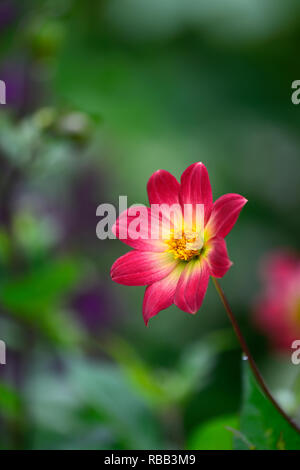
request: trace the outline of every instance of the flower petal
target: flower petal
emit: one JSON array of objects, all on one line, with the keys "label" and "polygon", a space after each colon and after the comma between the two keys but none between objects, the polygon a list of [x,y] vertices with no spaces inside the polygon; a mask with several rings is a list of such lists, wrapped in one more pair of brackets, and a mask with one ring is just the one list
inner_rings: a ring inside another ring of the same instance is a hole
[{"label": "flower petal", "polygon": [[[150,208],[143,206],[135,206],[134,208],[137,213],[136,215],[132,215],[133,206],[121,214],[112,228],[113,233],[122,241],[126,244],[136,249],[144,251],[150,251],[161,252],[166,250],[166,243],[161,239],[158,236],[153,238],[152,232],[152,228],[157,228],[158,232],[164,228],[166,224],[162,221],[162,217],[160,217],[151,212]],[[167,227],[166,232],[170,230]]]},{"label": "flower petal", "polygon": [[224,276],[228,270],[232,266],[232,262],[229,260],[225,239],[218,237],[209,240],[209,247],[208,252],[207,259],[210,269],[210,274],[216,278],[220,278]]},{"label": "flower petal", "polygon": [[180,198],[182,208],[184,208],[184,204],[194,204],[192,205],[200,204],[204,204],[204,222],[206,223],[210,216],[213,205],[212,191],[210,182],[208,172],[204,164],[200,162],[198,162],[189,166],[183,173],[181,177],[181,181]]},{"label": "flower petal", "polygon": [[179,195],[180,185],[176,178],[170,173],[164,170],[158,170],[151,176],[148,182],[147,187],[149,201],[150,205],[155,204],[169,204],[167,205],[179,204]]},{"label": "flower petal", "polygon": [[176,291],[174,302],[179,308],[186,312],[194,314],[199,310],[204,298],[207,288],[209,280],[209,268],[205,260],[195,259],[197,260],[192,260],[187,263],[180,277]]},{"label": "flower petal", "polygon": [[240,212],[243,207],[248,201],[242,196],[238,194],[225,194],[215,201],[210,218],[206,227],[206,229],[211,235],[213,237],[215,236],[226,237],[233,227],[236,222]]},{"label": "flower petal", "polygon": [[268,289],[281,290],[280,287],[289,283],[290,283],[291,279],[296,277],[296,274],[300,268],[300,264],[295,254],[291,252],[287,251],[278,251],[269,254],[262,260],[261,267],[261,277],[267,285]]},{"label": "flower petal", "polygon": [[161,280],[154,283],[147,287],[145,292],[143,304],[143,317],[146,325],[146,327],[150,318],[156,315],[161,311],[171,306],[174,300],[174,296],[179,279],[182,271],[184,267],[184,263],[179,263],[175,269],[166,277]]},{"label": "flower petal", "polygon": [[157,215],[161,214],[164,221],[171,221],[171,228],[180,229],[182,228],[182,211],[179,199],[180,184],[172,174],[164,170],[157,170],[150,178],[147,185],[148,196],[152,212],[157,211]]},{"label": "flower petal", "polygon": [[112,280],[120,284],[127,285],[133,285],[137,286],[150,284],[157,281],[165,277],[175,268],[178,263],[170,253],[143,252],[134,250],[134,251],[129,252],[116,260],[111,269],[111,274]]}]

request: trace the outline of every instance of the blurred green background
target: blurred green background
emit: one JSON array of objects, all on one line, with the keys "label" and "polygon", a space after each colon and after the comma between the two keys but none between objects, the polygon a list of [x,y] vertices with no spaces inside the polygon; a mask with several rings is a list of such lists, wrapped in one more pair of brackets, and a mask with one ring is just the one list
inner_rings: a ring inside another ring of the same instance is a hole
[{"label": "blurred green background", "polygon": [[178,176],[194,161],[203,161],[209,171],[215,199],[226,192],[238,192],[249,200],[228,240],[229,255],[235,263],[221,283],[262,370],[276,397],[289,413],[300,413],[299,369],[291,364],[290,357],[273,352],[253,324],[253,304],[260,290],[259,263],[264,254],[279,247],[299,248],[299,176],[300,110],[291,103],[291,82],[300,78],[298,45],[300,37],[300,6],[298,0],[226,0],[88,0],[26,0],[0,0],[0,78],[7,83],[7,105],[0,106],[0,337],[7,345],[7,365],[0,365],[0,449],[232,449],[233,436],[247,444],[247,436],[239,434],[239,414],[243,403],[241,353],[217,295],[211,283],[203,305],[197,316],[188,315],[174,307],[160,313],[145,329],[142,317],[143,287],[123,287],[110,281],[109,270],[115,259],[127,251],[127,246],[116,240],[99,241],[96,236],[96,207],[103,202],[118,204],[118,195],[128,195],[128,203],[147,203],[146,184],[151,174],[160,167]]}]

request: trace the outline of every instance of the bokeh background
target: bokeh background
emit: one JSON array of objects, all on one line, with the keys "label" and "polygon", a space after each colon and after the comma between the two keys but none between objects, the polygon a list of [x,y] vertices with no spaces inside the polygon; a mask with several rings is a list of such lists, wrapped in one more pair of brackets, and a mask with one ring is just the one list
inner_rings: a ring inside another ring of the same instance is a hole
[{"label": "bokeh background", "polygon": [[291,82],[299,78],[300,6],[298,0],[226,0],[64,0],[0,0],[0,78],[7,83],[7,105],[0,105],[0,337],[7,345],[7,365],[0,365],[0,447],[18,449],[206,449],[231,448],[233,435],[224,425],[237,429],[242,401],[241,354],[212,282],[200,312],[193,317],[174,307],[160,313],[145,329],[142,316],[143,287],[125,287],[113,283],[108,275],[113,261],[128,250],[120,241],[96,239],[96,207],[105,201],[118,205],[118,195],[127,195],[129,204],[147,203],[146,184],[151,174],[160,167],[179,176],[189,164],[201,160],[208,167],[215,199],[226,192],[238,192],[249,200],[227,241],[233,266],[221,283],[265,377],[277,398],[289,413],[298,413],[300,405],[299,367],[291,365],[290,355],[270,348],[268,340],[256,327],[252,317],[255,301],[262,288],[259,273],[261,260],[269,251],[285,248],[299,250],[299,179],[300,109],[291,103]]}]

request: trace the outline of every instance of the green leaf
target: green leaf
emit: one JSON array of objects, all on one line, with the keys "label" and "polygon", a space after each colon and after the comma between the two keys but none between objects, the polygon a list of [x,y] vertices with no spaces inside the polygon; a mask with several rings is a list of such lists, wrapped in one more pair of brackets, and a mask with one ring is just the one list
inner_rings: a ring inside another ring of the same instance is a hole
[{"label": "green leaf", "polygon": [[231,450],[233,446],[233,438],[231,430],[229,428],[238,426],[238,418],[235,416],[227,415],[225,416],[217,417],[201,425],[194,430],[188,441],[187,449],[192,450]]},{"label": "green leaf", "polygon": [[240,425],[240,429],[242,438],[236,435],[235,440],[235,449],[249,449],[249,445],[258,450],[300,450],[300,436],[279,413],[260,390],[247,362],[244,360],[244,394]]},{"label": "green leaf", "polygon": [[133,347],[124,340],[115,336],[115,337],[108,342],[106,347],[107,351],[116,361],[126,377],[128,378],[134,387],[146,398],[152,403],[159,404],[165,403],[169,398],[166,394],[162,383],[158,379],[155,374],[137,353]]},{"label": "green leaf", "polygon": [[21,401],[20,397],[16,391],[10,386],[4,382],[0,382],[0,404],[1,414],[9,418],[14,418],[18,416],[20,412],[21,408]]},{"label": "green leaf", "polygon": [[12,250],[10,239],[8,234],[2,227],[0,230],[0,265],[6,265],[10,259]]},{"label": "green leaf", "polygon": [[64,296],[68,294],[70,290],[79,280],[79,271],[80,267],[77,262],[69,258],[65,257],[34,268],[27,274],[5,280],[0,285],[0,300],[1,304],[8,313],[41,331],[50,341],[67,347],[75,345],[81,340],[81,333],[74,320],[61,306]]},{"label": "green leaf", "polygon": [[[73,355],[64,361],[65,372],[64,376],[48,369],[43,371],[39,370],[34,371],[26,391],[27,402],[34,427],[34,448],[105,448],[107,441],[109,446],[118,445],[117,449],[152,449],[163,448],[167,446],[166,442],[162,440],[159,424],[157,417],[138,392],[131,385],[120,369],[111,364],[106,364],[88,361],[79,355]],[[88,435],[93,429],[98,431],[97,441],[91,436],[92,442],[88,439]],[[50,441],[50,436],[55,439],[54,443]]]},{"label": "green leaf", "polygon": [[180,359],[178,364],[172,369],[162,370],[155,372],[147,365],[134,349],[133,347],[120,338],[115,337],[109,344],[108,351],[113,357],[136,388],[146,397],[152,402],[159,405],[182,402],[196,388],[198,391],[206,385],[209,380],[211,370],[215,362],[215,357],[216,353],[215,348],[206,341],[198,342],[186,350]]},{"label": "green leaf", "polygon": [[78,274],[79,267],[70,259],[64,258],[52,262],[39,267],[23,276],[17,278],[4,280],[0,287],[0,300],[3,307],[12,312],[18,315],[31,318],[39,315],[50,307],[48,306],[55,304],[59,298],[71,288],[78,279]]}]

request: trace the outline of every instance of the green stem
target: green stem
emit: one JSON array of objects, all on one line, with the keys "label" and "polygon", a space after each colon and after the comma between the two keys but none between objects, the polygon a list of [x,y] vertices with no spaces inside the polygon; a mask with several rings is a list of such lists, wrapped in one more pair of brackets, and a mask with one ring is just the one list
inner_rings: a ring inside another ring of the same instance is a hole
[{"label": "green stem", "polygon": [[233,313],[222,289],[217,279],[212,277],[214,284],[233,327],[241,347],[245,356],[248,360],[253,373],[256,379],[258,384],[265,395],[277,410],[290,425],[300,434],[300,429],[298,425],[290,418],[277,402],[272,395],[261,374],[250,351],[245,339],[240,329],[235,317]]}]

